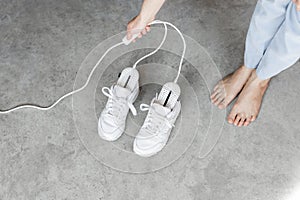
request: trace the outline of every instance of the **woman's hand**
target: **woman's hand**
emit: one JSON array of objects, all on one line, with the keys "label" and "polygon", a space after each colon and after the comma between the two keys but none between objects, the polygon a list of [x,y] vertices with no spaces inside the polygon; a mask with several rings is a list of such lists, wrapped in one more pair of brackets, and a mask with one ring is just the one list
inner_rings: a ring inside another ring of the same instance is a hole
[{"label": "woman's hand", "polygon": [[300,11],[300,0],[292,0],[296,5],[297,11]]},{"label": "woman's hand", "polygon": [[[135,34],[139,33],[138,38],[140,38],[148,32],[150,31],[150,27],[148,24],[154,20],[157,13],[165,1],[166,0],[144,0],[142,6],[141,10],[139,15],[134,18],[128,23],[127,28],[127,39],[130,40],[133,34]],[[132,41],[135,42],[135,40]]]},{"label": "woman's hand", "polygon": [[[146,33],[150,31],[150,26],[148,24],[154,20],[154,17],[149,19],[144,19],[139,15],[130,20],[130,21],[127,26],[127,38],[128,40],[131,39],[132,35],[139,33],[138,38],[140,38],[143,36],[141,35],[146,35]],[[135,42],[135,40],[132,41]]]}]

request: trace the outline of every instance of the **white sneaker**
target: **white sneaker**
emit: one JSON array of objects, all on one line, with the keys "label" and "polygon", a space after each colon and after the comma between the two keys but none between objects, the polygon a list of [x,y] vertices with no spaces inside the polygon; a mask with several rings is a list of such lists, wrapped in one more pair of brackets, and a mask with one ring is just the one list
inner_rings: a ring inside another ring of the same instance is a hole
[{"label": "white sneaker", "polygon": [[163,87],[159,95],[152,100],[150,105],[141,104],[140,109],[144,111],[148,110],[148,113],[143,125],[141,128],[134,141],[133,147],[133,151],[137,154],[144,157],[148,157],[153,155],[157,153],[163,149],[167,142],[169,138],[172,129],[181,109],[181,105],[178,99],[180,94],[180,90],[179,86],[175,83],[166,83]]},{"label": "white sneaker", "polygon": [[103,94],[108,97],[108,100],[106,106],[102,112],[99,119],[98,126],[98,133],[101,138],[108,141],[114,141],[118,139],[122,134],[124,132],[127,115],[130,109],[132,114],[136,116],[136,110],[133,105],[133,104],[137,97],[139,92],[139,85],[138,81],[139,77],[139,74],[137,70],[132,68],[125,68],[122,72],[116,84],[110,87],[103,87],[102,90]]}]

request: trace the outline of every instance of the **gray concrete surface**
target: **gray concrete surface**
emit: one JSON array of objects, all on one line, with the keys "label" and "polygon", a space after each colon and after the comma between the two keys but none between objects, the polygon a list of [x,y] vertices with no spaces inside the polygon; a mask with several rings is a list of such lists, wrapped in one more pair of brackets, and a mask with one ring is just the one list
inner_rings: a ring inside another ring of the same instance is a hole
[{"label": "gray concrete surface", "polygon": [[[50,111],[44,112],[28,109],[0,116],[0,199],[64,199],[139,200],[166,199],[195,200],[295,200],[300,198],[300,108],[298,104],[300,96],[298,90],[300,70],[300,63],[297,64],[273,79],[264,99],[261,113],[257,121],[247,128],[237,128],[225,124],[218,144],[208,157],[202,160],[198,158],[197,140],[193,143],[186,153],[170,166],[156,172],[143,174],[131,174],[118,171],[104,165],[91,156],[79,139],[73,119],[71,99],[67,99]],[[34,103],[42,105],[48,105],[62,95],[72,89],[77,70],[88,53],[99,43],[110,36],[125,30],[127,21],[137,14],[142,1],[131,1],[113,0],[109,1],[89,0],[43,1],[23,0],[0,0],[0,108],[5,109],[21,103]],[[172,22],[185,33],[205,47],[218,66],[223,75],[230,73],[242,63],[244,42],[248,24],[256,1],[236,0],[219,1],[215,0],[195,0],[191,1],[173,0],[166,3],[157,18]]]}]

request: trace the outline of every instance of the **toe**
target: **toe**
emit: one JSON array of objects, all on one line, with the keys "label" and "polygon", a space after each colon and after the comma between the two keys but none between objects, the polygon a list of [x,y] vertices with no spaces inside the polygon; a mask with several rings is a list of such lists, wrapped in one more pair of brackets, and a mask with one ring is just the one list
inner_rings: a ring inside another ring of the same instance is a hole
[{"label": "toe", "polygon": [[222,95],[223,94],[219,93],[212,99],[212,103],[216,105],[216,101],[217,103],[219,101],[219,97],[220,99]]},{"label": "toe", "polygon": [[217,92],[215,95],[214,93],[211,97],[211,100],[213,104],[217,99],[219,94]]},{"label": "toe", "polygon": [[234,109],[232,109],[227,118],[228,123],[233,124],[236,117],[237,113]]},{"label": "toe", "polygon": [[226,108],[227,107],[229,103],[227,99],[227,97],[225,97],[223,101],[219,104],[219,108],[222,109]]},{"label": "toe", "polygon": [[235,114],[233,117],[233,115],[229,115],[227,118],[228,123],[233,124],[235,118]]},{"label": "toe", "polygon": [[219,86],[218,84],[213,88],[213,92],[217,91],[217,90]]},{"label": "toe", "polygon": [[211,97],[212,100],[217,98],[219,96],[217,95],[221,95],[220,94],[219,90],[217,90],[213,92],[210,97]]},{"label": "toe", "polygon": [[213,105],[217,106],[220,110],[221,109],[219,105],[220,105],[220,103],[224,100],[221,98],[217,99],[219,100]]},{"label": "toe", "polygon": [[217,100],[216,99],[215,105],[218,106],[219,106],[219,105],[224,99],[224,98],[221,94]]},{"label": "toe", "polygon": [[252,122],[256,120],[256,115],[252,115],[250,121]]},{"label": "toe", "polygon": [[211,99],[211,103],[214,104],[216,103],[214,102],[216,102],[218,98],[217,97],[213,97],[215,98]]},{"label": "toe", "polygon": [[220,87],[221,83],[222,82],[218,82],[214,88],[213,90],[215,91]]},{"label": "toe", "polygon": [[244,123],[246,119],[245,118],[241,116],[241,118],[238,124],[239,127],[243,126]]},{"label": "toe", "polygon": [[210,97],[212,99],[216,98],[214,97],[219,93],[217,91],[213,91]]},{"label": "toe", "polygon": [[241,116],[238,114],[237,113],[235,120],[234,121],[234,125],[237,126],[238,126],[239,123],[241,119]]},{"label": "toe", "polygon": [[248,126],[251,122],[251,117],[247,117],[246,121],[244,122],[244,126]]},{"label": "toe", "polygon": [[222,90],[219,88],[217,88],[212,92],[211,97],[212,98],[216,97],[217,95],[221,93]]},{"label": "toe", "polygon": [[219,109],[223,109],[226,108],[225,103],[224,104],[225,99],[223,99],[223,101],[219,103],[218,107]]}]

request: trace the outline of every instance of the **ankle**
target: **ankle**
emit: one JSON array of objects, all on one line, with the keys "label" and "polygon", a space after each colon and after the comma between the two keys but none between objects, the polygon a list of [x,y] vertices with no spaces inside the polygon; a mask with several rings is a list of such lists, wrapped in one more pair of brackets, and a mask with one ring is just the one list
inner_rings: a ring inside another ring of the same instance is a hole
[{"label": "ankle", "polygon": [[267,87],[271,79],[271,78],[266,79],[262,79],[257,76],[256,70],[253,70],[251,74],[250,79],[252,79],[252,81],[256,83],[261,87]]},{"label": "ankle", "polygon": [[252,72],[256,69],[254,68],[249,68],[245,65],[242,65],[240,68],[243,70],[251,73]]},{"label": "ankle", "polygon": [[242,77],[247,78],[249,78],[254,70],[254,69],[246,67],[247,66],[243,65],[237,69],[236,72],[237,75],[242,78]]}]

